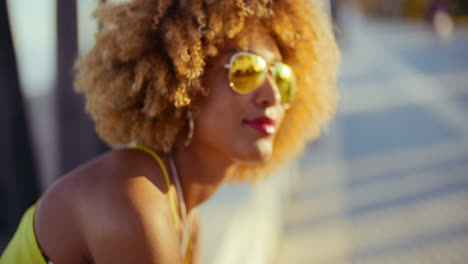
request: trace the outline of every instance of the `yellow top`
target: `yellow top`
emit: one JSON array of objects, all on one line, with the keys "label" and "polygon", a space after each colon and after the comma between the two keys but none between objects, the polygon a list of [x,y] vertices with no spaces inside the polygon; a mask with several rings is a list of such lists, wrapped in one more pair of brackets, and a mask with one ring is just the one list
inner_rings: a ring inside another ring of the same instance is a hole
[{"label": "yellow top", "polygon": [[[46,264],[45,258],[42,254],[37,241],[34,229],[34,216],[37,205],[37,203],[28,209],[23,216],[18,228],[12,239],[3,253],[0,258],[0,264]],[[168,190],[171,190],[170,185],[171,185],[168,172],[164,164],[158,155],[148,147],[141,145],[133,145],[128,148],[141,150],[152,156],[158,163],[163,173]],[[189,239],[186,248],[182,250],[183,256],[183,264],[191,264],[192,242],[190,238]],[[169,193],[170,205],[172,210],[174,223],[179,230],[180,225],[176,208],[172,192]]]},{"label": "yellow top", "polygon": [[7,247],[0,258],[0,264],[30,264],[28,263],[41,264],[46,263],[45,259],[42,255],[37,242],[34,230],[34,214],[36,210],[37,202],[27,210],[24,215],[15,234]]},{"label": "yellow top", "polygon": [[[134,144],[129,146],[130,149],[137,149],[145,152],[153,157],[159,165],[163,173],[168,191],[170,192],[169,195],[170,205],[172,210],[174,222],[177,229],[181,228],[178,219],[178,215],[174,199],[174,195],[170,188],[171,184],[170,182],[169,175],[165,166],[160,157],[151,149],[143,145]],[[192,243],[191,238],[189,233],[189,237],[188,242],[186,248],[181,250],[183,257],[183,264],[191,264]]]},{"label": "yellow top", "polygon": [[169,195],[169,199],[171,208],[173,213],[173,219],[177,229],[179,229],[180,225],[178,220],[178,216],[173,195],[174,194],[170,191],[173,190],[169,187],[171,186],[169,175],[165,166],[161,159],[154,151],[147,147],[143,145],[140,145],[136,144],[134,145],[130,145],[129,148],[131,149],[135,149],[140,150],[145,152],[154,158],[160,167],[163,173],[166,185],[169,192],[171,192]]}]

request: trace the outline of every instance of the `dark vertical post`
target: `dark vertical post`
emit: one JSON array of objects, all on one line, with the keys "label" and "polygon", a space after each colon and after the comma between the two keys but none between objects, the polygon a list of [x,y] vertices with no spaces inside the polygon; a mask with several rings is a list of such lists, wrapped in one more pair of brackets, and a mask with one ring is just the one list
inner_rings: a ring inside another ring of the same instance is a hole
[{"label": "dark vertical post", "polygon": [[[20,88],[19,80],[6,3],[6,1],[0,1],[0,127],[0,233],[5,243],[13,233],[24,211],[35,202],[39,194],[38,180],[36,176],[36,170],[27,120],[24,106],[24,102]],[[0,253],[5,245],[0,240]]]},{"label": "dark vertical post", "polygon": [[57,113],[59,126],[59,171],[62,173],[76,163],[80,156],[82,156],[82,148],[76,146],[75,142],[81,141],[81,128],[77,126],[77,122],[80,118],[80,102],[77,100],[72,88],[73,72],[73,64],[76,57],[78,48],[77,29],[77,21],[76,4],[75,0],[64,1],[56,0],[57,8],[57,68],[56,92],[57,108]]},{"label": "dark vertical post", "polygon": [[63,173],[75,167],[94,156],[101,151],[103,145],[100,142],[95,133],[93,124],[90,118],[84,113],[84,103],[82,98],[73,91],[73,66],[77,56],[78,52],[77,11],[76,0],[70,0],[68,1],[57,1],[57,35],[58,39],[57,72],[57,81],[56,94],[59,128],[59,147],[60,167],[59,171]]},{"label": "dark vertical post", "polygon": [[[101,5],[107,2],[105,1],[107,0],[99,0],[99,5]],[[99,22],[99,30],[103,29],[102,28],[102,25],[100,21]]]}]

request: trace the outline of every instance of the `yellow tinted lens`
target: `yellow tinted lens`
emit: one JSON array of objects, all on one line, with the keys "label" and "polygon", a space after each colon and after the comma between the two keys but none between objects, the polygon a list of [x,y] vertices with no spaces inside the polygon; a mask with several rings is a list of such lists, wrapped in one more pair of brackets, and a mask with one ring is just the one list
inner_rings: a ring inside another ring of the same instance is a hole
[{"label": "yellow tinted lens", "polygon": [[296,87],[295,76],[292,68],[285,64],[281,63],[276,63],[272,69],[273,74],[275,78],[276,84],[279,90],[281,97],[281,102],[285,107],[289,107],[295,92]]},{"label": "yellow tinted lens", "polygon": [[231,62],[229,74],[230,84],[233,90],[241,94],[245,94],[251,92],[261,84],[264,80],[266,72],[266,61],[259,56],[252,54],[240,54],[235,56]]}]

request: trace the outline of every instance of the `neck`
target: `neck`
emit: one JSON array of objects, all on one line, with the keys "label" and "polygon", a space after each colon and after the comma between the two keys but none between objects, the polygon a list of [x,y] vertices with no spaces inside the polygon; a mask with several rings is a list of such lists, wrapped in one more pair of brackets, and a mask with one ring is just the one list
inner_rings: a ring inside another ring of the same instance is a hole
[{"label": "neck", "polygon": [[224,181],[234,167],[234,163],[213,149],[205,147],[201,148],[192,145],[188,147],[180,146],[172,154],[174,160],[181,186],[185,202],[186,209],[188,214],[195,207],[212,197]]}]

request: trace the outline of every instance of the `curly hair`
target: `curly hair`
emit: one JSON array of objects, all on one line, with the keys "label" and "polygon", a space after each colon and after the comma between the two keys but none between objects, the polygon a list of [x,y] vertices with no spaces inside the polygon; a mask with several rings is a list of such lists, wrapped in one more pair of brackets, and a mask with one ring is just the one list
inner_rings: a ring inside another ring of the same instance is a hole
[{"label": "curly hair", "polygon": [[296,95],[277,135],[271,160],[261,165],[238,165],[230,180],[255,180],[261,175],[268,174],[278,166],[290,160],[302,152],[307,141],[317,138],[325,124],[334,116],[338,97],[336,82],[340,54],[328,18],[312,0],[134,0],[129,2],[100,5],[94,14],[101,21],[102,29],[97,33],[94,47],[77,62],[76,90],[86,95],[86,108],[95,121],[96,129],[101,138],[111,146],[126,144],[135,141],[149,146],[161,153],[170,153],[177,136],[187,123],[186,115],[198,97],[206,95],[208,91],[202,85],[202,77],[206,60],[217,55],[224,42],[241,37],[249,27],[262,27],[270,33],[279,47],[285,62],[292,66],[298,78],[298,87]]}]

